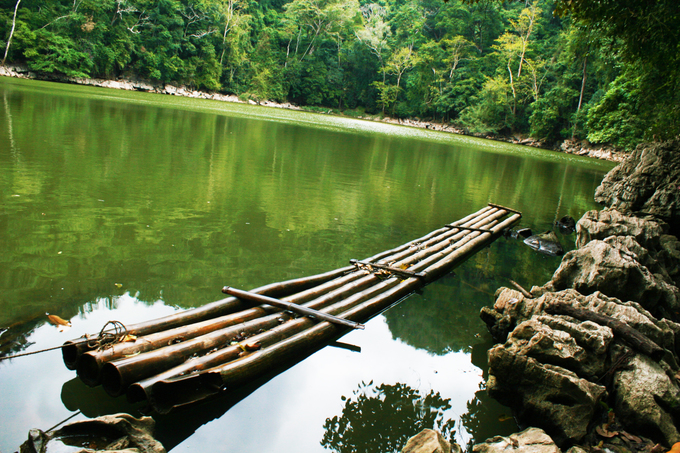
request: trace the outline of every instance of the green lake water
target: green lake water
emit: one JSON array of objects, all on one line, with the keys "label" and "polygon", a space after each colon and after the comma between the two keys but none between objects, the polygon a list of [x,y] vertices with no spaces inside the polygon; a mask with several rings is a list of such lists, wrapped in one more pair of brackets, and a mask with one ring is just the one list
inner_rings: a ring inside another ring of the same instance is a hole
[{"label": "green lake water", "polygon": [[[563,214],[577,218],[597,205],[592,201],[595,189],[612,164],[553,152],[399,126],[248,105],[0,78],[0,328],[0,352],[2,356],[52,347],[87,333],[97,333],[109,319],[131,324],[220,299],[223,285],[246,289],[334,269],[412,240],[494,202],[523,211],[522,226],[545,232]],[[449,432],[464,448],[497,434],[509,434],[517,429],[507,410],[485,395],[486,352],[492,341],[478,315],[482,306],[492,304],[494,291],[512,279],[527,287],[546,283],[560,259],[537,254],[518,241],[501,238],[444,278],[369,321],[365,330],[350,333],[340,340],[361,348],[360,352],[329,346],[275,376],[270,376],[217,400],[163,416],[156,416],[158,438],[173,452],[223,451],[288,452],[399,452],[407,438],[426,426]],[[47,430],[73,414],[73,420],[125,411],[139,417],[141,408],[82,384],[63,364],[59,350],[0,361],[0,452],[16,451],[32,427]],[[72,327],[64,332],[47,323],[46,312],[71,320]],[[573,248],[574,235],[559,236],[565,249]]]}]

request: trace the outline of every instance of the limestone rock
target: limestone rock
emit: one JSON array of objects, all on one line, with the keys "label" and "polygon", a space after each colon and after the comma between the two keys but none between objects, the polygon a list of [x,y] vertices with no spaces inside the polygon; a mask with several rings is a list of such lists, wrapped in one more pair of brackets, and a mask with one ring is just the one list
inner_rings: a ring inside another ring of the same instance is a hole
[{"label": "limestone rock", "polygon": [[430,429],[425,429],[408,440],[406,446],[402,449],[402,453],[461,453],[461,448],[456,444],[452,445],[437,431]]},{"label": "limestone rock", "polygon": [[653,361],[646,356],[638,355],[630,362],[626,368],[616,373],[614,378],[615,398],[615,412],[619,420],[629,429],[643,432],[655,441],[670,445],[680,441],[680,434],[674,420],[680,420],[680,390],[675,379],[670,379],[660,364]]},{"label": "limestone rock", "polygon": [[626,240],[629,249],[637,248],[638,262],[649,268],[651,272],[661,274],[667,282],[672,283],[676,286],[680,285],[680,241],[674,236],[667,234],[668,225],[660,219],[656,219],[650,216],[642,217],[628,216],[614,209],[607,209],[600,211],[590,211],[584,214],[577,224],[577,237],[576,244],[578,248],[582,247],[592,240],[604,240],[615,241],[610,236],[627,237],[632,237],[639,246],[632,245],[630,239]]},{"label": "limestone rock", "polygon": [[578,442],[586,436],[588,427],[600,401],[606,393],[606,388],[581,378],[575,373],[563,367],[544,363],[506,344],[493,347],[489,352],[489,378],[486,385],[489,394],[500,402],[513,408],[519,420],[526,424],[543,427],[559,443]]},{"label": "limestone rock", "polygon": [[605,209],[600,211],[594,210],[586,212],[577,223],[576,227],[577,237],[576,244],[577,248],[583,247],[589,242],[596,239],[603,240],[610,236],[632,236],[641,245],[646,248],[656,248],[659,244],[659,238],[668,231],[668,225],[664,222],[651,216],[639,217],[627,215],[615,209]]},{"label": "limestone rock", "polygon": [[649,144],[638,146],[634,152],[624,161],[607,174],[595,194],[595,200],[600,203],[623,211],[642,212],[651,214],[661,217],[671,224],[673,232],[677,232],[680,227],[680,154],[680,138],[660,143]]},{"label": "limestone rock", "polygon": [[560,450],[550,437],[543,430],[534,427],[530,427],[519,433],[514,433],[507,437],[497,436],[487,440],[485,443],[475,445],[473,448],[473,453],[507,453],[508,450],[514,453],[560,453]]},{"label": "limestone rock", "polygon": [[679,289],[668,281],[662,273],[655,274],[640,262],[649,259],[645,251],[630,236],[622,237],[611,236],[605,240],[593,240],[581,248],[567,253],[553,277],[548,287],[557,291],[572,288],[585,295],[598,291],[619,299],[639,302],[656,317],[669,317],[673,320],[676,311],[680,311]]}]

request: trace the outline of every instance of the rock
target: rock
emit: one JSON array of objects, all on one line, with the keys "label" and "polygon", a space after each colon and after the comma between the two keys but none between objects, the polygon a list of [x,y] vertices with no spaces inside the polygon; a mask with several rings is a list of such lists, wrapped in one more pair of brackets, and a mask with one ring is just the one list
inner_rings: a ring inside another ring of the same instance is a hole
[{"label": "rock", "polygon": [[646,250],[644,261],[639,261],[653,273],[663,275],[666,281],[676,286],[680,286],[680,242],[676,237],[665,233],[669,230],[668,224],[661,220],[650,216],[641,217],[629,216],[614,209],[607,209],[600,211],[589,211],[578,221],[576,247],[582,247],[592,240],[605,240],[611,236],[632,236],[638,244]]},{"label": "rock", "polygon": [[514,433],[507,437],[497,436],[487,440],[485,443],[475,445],[473,448],[473,453],[507,453],[509,449],[514,453],[560,453],[560,450],[550,437],[543,430],[534,427],[530,427],[519,433]]},{"label": "rock", "polygon": [[625,369],[617,372],[614,378],[615,400],[614,410],[621,423],[629,429],[644,432],[646,436],[658,442],[670,445],[680,441],[680,434],[674,420],[680,420],[680,389],[677,384],[677,380],[669,378],[662,366],[645,356],[637,355],[628,364]]},{"label": "rock", "polygon": [[674,319],[676,312],[680,310],[678,299],[680,295],[678,288],[671,283],[669,278],[661,273],[654,273],[642,263],[650,264],[655,269],[655,262],[643,248],[630,236],[623,237],[611,236],[604,240],[593,240],[582,247],[567,253],[546,288],[557,291],[572,288],[585,295],[598,291],[619,299],[639,302],[657,318],[666,317]]},{"label": "rock", "polygon": [[639,217],[627,215],[615,209],[605,209],[600,211],[593,210],[585,213],[578,222],[576,226],[577,235],[576,248],[582,247],[592,240],[603,240],[611,236],[631,236],[643,247],[656,251],[660,245],[660,237],[668,231],[668,225],[664,222],[651,216]]},{"label": "rock", "polygon": [[[615,412],[624,419],[639,420],[628,413],[636,410],[640,413],[653,413],[646,422],[636,421],[627,428],[638,435],[644,435],[648,432],[667,432],[667,418],[660,416],[667,412],[679,418],[680,404],[675,381],[667,375],[680,376],[677,356],[680,343],[680,325],[668,319],[657,319],[638,302],[625,302],[598,292],[586,296],[573,289],[544,293],[535,298],[526,298],[517,290],[502,287],[497,293],[495,306],[485,308],[484,321],[501,324],[497,328],[511,330],[503,344],[496,345],[489,352],[489,376],[487,387],[490,395],[502,403],[511,407],[520,424],[537,426],[548,432],[559,445],[569,445],[583,440],[593,428],[593,419],[599,412],[598,402],[607,394],[612,393],[612,401],[619,401]],[[660,365],[641,354],[635,354],[609,328],[590,321],[580,322],[571,317],[546,314],[545,307],[557,303],[568,304],[578,308],[591,310],[623,322],[667,350]],[[642,398],[631,388],[637,374],[644,377],[645,384],[638,389],[642,393],[644,386],[656,389]],[[625,363],[618,363],[625,354],[649,365],[647,370],[638,367],[631,371]],[[618,368],[615,385],[610,369]],[[657,435],[661,442],[672,437]],[[627,373],[631,373],[629,380],[623,380]],[[627,405],[637,408],[624,410]]]},{"label": "rock", "polygon": [[680,139],[676,138],[665,142],[640,145],[635,150],[626,160],[609,172],[595,192],[595,200],[600,203],[627,212],[641,212],[661,217],[671,225],[672,232],[676,235],[680,230],[680,152]]},{"label": "rock", "polygon": [[568,234],[573,233],[576,229],[576,222],[574,218],[570,216],[564,216],[555,222],[555,226],[561,233]]},{"label": "rock", "polygon": [[21,447],[21,453],[42,453],[63,449],[64,445],[83,445],[84,441],[91,445],[95,445],[95,449],[85,448],[78,450],[68,450],[77,453],[90,453],[102,451],[124,453],[167,453],[162,444],[153,438],[154,420],[150,417],[135,418],[127,413],[109,415],[87,420],[73,422],[64,426],[58,430],[48,434],[38,430],[30,430],[29,438]]},{"label": "rock", "polygon": [[[563,367],[542,362],[530,356],[532,349],[527,339],[513,338],[514,330],[505,345],[499,345],[489,350],[489,377],[487,383],[487,389],[490,395],[501,403],[511,407],[519,420],[523,423],[544,428],[555,440],[558,444],[578,442],[586,436],[588,428],[600,401],[607,394],[604,387],[581,378],[575,373]],[[522,347],[521,341],[527,342],[527,347]]]},{"label": "rock", "polygon": [[402,449],[402,453],[461,453],[461,447],[454,443],[453,446],[438,432],[431,429],[425,429],[408,440],[406,446]]},{"label": "rock", "polygon": [[564,251],[556,235],[553,231],[546,231],[546,232],[531,236],[525,239],[524,243],[536,251],[551,256],[560,256],[564,254]]}]

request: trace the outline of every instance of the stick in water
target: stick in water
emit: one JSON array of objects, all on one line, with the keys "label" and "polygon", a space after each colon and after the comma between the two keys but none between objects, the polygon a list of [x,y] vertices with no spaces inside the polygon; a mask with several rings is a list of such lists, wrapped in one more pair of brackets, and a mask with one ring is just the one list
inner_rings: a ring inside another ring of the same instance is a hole
[{"label": "stick in water", "polygon": [[292,311],[296,313],[317,318],[317,319],[358,329],[365,329],[364,325],[353,321],[341,318],[306,307],[266,296],[249,292],[226,286],[222,290],[223,293],[228,294],[243,300],[248,300]]}]

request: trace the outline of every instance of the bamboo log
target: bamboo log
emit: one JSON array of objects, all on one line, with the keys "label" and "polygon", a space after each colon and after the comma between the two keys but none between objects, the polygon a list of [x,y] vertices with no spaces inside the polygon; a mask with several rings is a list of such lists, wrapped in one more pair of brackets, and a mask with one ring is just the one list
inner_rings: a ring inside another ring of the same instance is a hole
[{"label": "bamboo log", "polygon": [[591,321],[597,324],[611,328],[614,334],[632,346],[634,349],[647,355],[654,360],[661,360],[665,354],[665,350],[650,339],[635,329],[629,326],[625,323],[612,317],[589,310],[576,307],[563,302],[554,302],[545,307],[545,313],[571,316],[582,321]]},{"label": "bamboo log", "polygon": [[[410,248],[415,244],[423,243],[449,230],[448,228],[441,228],[431,232],[426,235],[408,242],[397,247],[380,253],[362,260],[368,262],[375,262],[383,260],[387,257],[404,251]],[[486,215],[490,211],[496,210],[493,208],[488,206],[453,223],[454,224],[463,224],[478,217]]]},{"label": "bamboo log", "polygon": [[[160,318],[127,326],[128,333],[137,336],[141,336],[221,316],[249,308],[246,304],[234,297],[228,297],[196,308],[187,310]],[[251,290],[251,292],[267,295],[274,297],[280,297],[313,287],[337,278],[355,269],[352,265],[327,272],[307,277],[269,284]],[[78,362],[82,354],[92,349],[88,344],[88,339],[82,338],[66,342],[62,350],[62,356],[67,369],[77,370]]]},{"label": "bamboo log", "polygon": [[340,318],[306,307],[294,303],[252,293],[231,287],[225,286],[222,290],[223,293],[231,295],[243,300],[247,300],[263,304],[267,304],[305,316],[310,316],[321,320],[339,324],[356,329],[362,329],[366,328],[362,324]]}]

